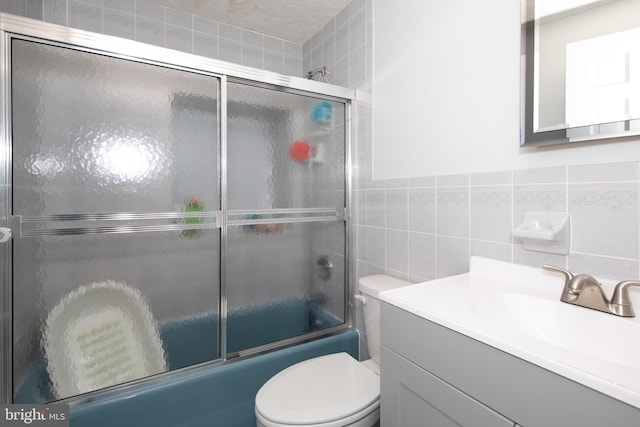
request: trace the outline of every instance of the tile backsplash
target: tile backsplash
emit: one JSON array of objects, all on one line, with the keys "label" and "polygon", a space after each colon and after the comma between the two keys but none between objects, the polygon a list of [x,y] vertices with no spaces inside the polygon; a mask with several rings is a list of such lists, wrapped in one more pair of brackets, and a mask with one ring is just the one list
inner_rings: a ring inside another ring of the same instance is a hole
[{"label": "tile backsplash", "polygon": [[[357,275],[383,273],[416,282],[467,272],[469,256],[475,255],[535,266],[548,263],[614,280],[640,278],[640,162],[546,168],[376,181],[355,190],[356,263]],[[567,256],[525,250],[520,239],[512,237],[511,230],[522,222],[525,211],[565,212],[571,216],[572,246]]]}]

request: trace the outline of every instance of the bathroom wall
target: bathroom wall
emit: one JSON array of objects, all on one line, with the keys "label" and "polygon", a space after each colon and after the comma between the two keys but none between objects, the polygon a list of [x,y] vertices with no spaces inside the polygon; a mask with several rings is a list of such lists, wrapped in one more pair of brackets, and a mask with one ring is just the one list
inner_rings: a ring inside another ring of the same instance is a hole
[{"label": "bathroom wall", "polygon": [[[356,257],[358,274],[384,273],[417,282],[467,272],[469,256],[476,255],[535,266],[548,263],[616,280],[639,278],[639,249],[640,213],[638,200],[640,191],[640,162],[621,163],[509,170],[491,172],[371,181],[367,187],[357,189],[358,205],[356,219],[358,240]],[[530,211],[568,212],[572,218],[572,247],[569,256],[555,255],[525,250],[519,239],[512,239],[511,230],[521,222],[524,214]]]},{"label": "bathroom wall", "polygon": [[377,178],[394,178],[499,171],[504,170],[626,161],[640,161],[640,139],[576,144],[546,148],[523,148],[519,147],[520,131],[520,48],[520,2],[511,0],[454,0],[445,2],[436,0],[404,0],[392,3],[382,0],[373,0],[374,12],[375,63],[374,110],[373,175]]},{"label": "bathroom wall", "polygon": [[[373,171],[371,88],[373,40],[373,0],[355,0],[303,46],[304,70],[327,65],[331,82],[357,89],[358,99],[355,110],[354,192],[355,254],[356,278],[369,274],[383,273],[416,282],[468,272],[470,255],[476,255],[536,266],[549,263],[615,280],[640,278],[640,170],[638,142],[595,144],[584,144],[570,148],[519,149],[519,114],[519,44],[506,41],[496,47],[486,41],[497,36],[474,32],[474,42],[468,32],[459,42],[483,44],[484,54],[497,61],[483,61],[482,66],[501,76],[506,71],[496,68],[510,62],[508,83],[494,89],[493,100],[482,97],[486,88],[478,87],[464,96],[489,127],[462,129],[459,115],[450,119],[449,137],[431,138],[420,132],[409,135],[398,125],[396,137],[381,142],[391,151],[401,148],[401,141],[412,141],[409,147],[416,153],[402,162],[376,153],[377,162],[387,163],[396,174],[380,178],[381,170]],[[520,240],[512,238],[511,231],[528,211],[569,212],[572,222],[572,248],[568,257],[524,250]],[[478,30],[488,29],[511,32],[512,41],[519,38],[519,2],[508,1],[498,9],[499,0],[492,0],[494,7],[483,7],[477,12],[490,16],[485,21],[476,16]],[[424,49],[424,35],[429,32],[418,25],[408,30],[396,20],[386,23],[393,35],[375,43],[395,44],[399,56],[421,54],[416,49]],[[457,0],[451,16],[446,15],[444,2],[406,0],[403,14],[416,14],[415,3],[429,4],[432,9],[431,19],[422,14],[424,22],[437,20],[455,25],[461,10],[467,10],[467,0]],[[425,100],[431,95],[417,84],[414,89],[391,100],[376,97],[376,102],[386,102],[401,113],[406,112],[406,102]],[[384,3],[385,11],[375,10],[376,22],[399,8],[397,3],[374,2],[376,6]],[[447,80],[445,71],[442,86],[450,88],[457,84],[454,74]],[[461,133],[468,137],[453,151],[450,142],[460,138]],[[417,174],[410,168],[415,159],[422,164]],[[506,113],[498,119],[486,121],[495,111]],[[417,83],[416,75],[407,75],[407,82]],[[500,104],[506,98],[512,103],[506,106]],[[413,39],[402,38],[411,31]],[[484,110],[480,103],[489,103]]]},{"label": "bathroom wall", "polygon": [[53,23],[134,40],[221,60],[236,63],[289,75],[302,76],[302,45],[271,37],[219,22],[141,0],[1,0],[0,5],[0,12],[5,12]]}]

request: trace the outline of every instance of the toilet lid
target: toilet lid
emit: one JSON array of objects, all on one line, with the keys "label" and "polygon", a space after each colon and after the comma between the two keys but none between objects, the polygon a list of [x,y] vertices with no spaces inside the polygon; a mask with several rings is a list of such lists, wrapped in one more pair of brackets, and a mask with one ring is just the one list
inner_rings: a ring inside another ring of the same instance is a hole
[{"label": "toilet lid", "polygon": [[377,375],[362,365],[346,353],[337,353],[308,360],[292,366],[282,371],[269,380],[259,391],[256,397],[256,409],[263,417],[277,423],[288,424],[316,424],[345,418],[360,411],[378,400],[380,393],[380,381]]}]

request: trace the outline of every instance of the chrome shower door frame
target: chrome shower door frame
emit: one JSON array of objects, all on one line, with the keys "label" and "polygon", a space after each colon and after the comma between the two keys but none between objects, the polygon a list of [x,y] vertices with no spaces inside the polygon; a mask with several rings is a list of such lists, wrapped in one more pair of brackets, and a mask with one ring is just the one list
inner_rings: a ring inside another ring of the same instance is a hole
[{"label": "chrome shower door frame", "polygon": [[[352,130],[351,103],[356,98],[355,91],[310,80],[275,73],[128,40],[0,13],[0,227],[17,229],[14,238],[20,238],[22,224],[44,220],[51,221],[87,220],[92,218],[73,218],[67,215],[32,218],[17,218],[12,216],[12,174],[11,39],[22,39],[46,43],[138,62],[207,75],[219,80],[218,180],[220,199],[220,210],[208,213],[209,222],[197,228],[220,228],[220,260],[219,321],[220,359],[188,367],[66,399],[64,402],[74,405],[93,399],[100,395],[110,394],[143,382],[162,381],[166,376],[175,375],[182,371],[216,363],[227,363],[228,358],[226,343],[227,305],[225,282],[227,224],[227,80],[272,88],[279,90],[343,102],[345,106],[345,206],[343,211],[331,212],[321,209],[310,212],[302,209],[287,213],[300,218],[295,221],[334,220],[345,222],[345,255],[344,324],[243,351],[233,357],[262,353],[284,346],[336,333],[352,327],[353,311],[351,299],[354,276],[351,255],[353,236],[351,225],[351,188]],[[13,351],[12,264],[12,240],[0,244],[0,299],[1,308],[0,327],[2,347],[0,354],[0,403],[13,403],[12,357]],[[35,235],[55,234],[118,233],[157,231],[153,226],[128,227],[112,227],[107,230],[79,228],[43,231],[49,232]],[[125,219],[154,219],[167,213],[143,214],[141,218],[120,218]],[[95,219],[118,220],[119,214],[100,214]],[[171,214],[171,218],[194,216],[176,212]],[[29,236],[29,230],[24,230],[24,237]]]}]

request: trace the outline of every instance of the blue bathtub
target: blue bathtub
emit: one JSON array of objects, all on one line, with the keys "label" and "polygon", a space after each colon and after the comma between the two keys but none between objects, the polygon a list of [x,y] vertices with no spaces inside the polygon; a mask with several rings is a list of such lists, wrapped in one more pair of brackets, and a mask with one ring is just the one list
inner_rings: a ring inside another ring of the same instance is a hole
[{"label": "blue bathtub", "polygon": [[[229,312],[227,326],[227,352],[232,353],[289,338],[302,335],[312,331],[339,325],[343,322],[321,308],[317,307],[306,300],[292,298],[271,303],[251,306]],[[169,370],[174,370],[214,360],[219,358],[217,338],[218,334],[218,320],[216,316],[201,316],[195,318],[164,322],[159,325],[159,333],[164,348]],[[30,368],[14,395],[14,403],[43,403],[55,400],[44,360],[40,356],[31,362]]]},{"label": "blue bathtub", "polygon": [[257,391],[271,376],[291,365],[310,358],[338,352],[346,352],[358,359],[358,333],[351,330],[340,334],[221,366],[213,366],[194,369],[169,379],[159,385],[140,385],[115,396],[94,401],[71,409],[71,427],[157,427],[162,426],[185,427],[224,426],[255,427],[254,401]]},{"label": "blue bathtub", "polygon": [[[358,358],[358,336],[354,330],[338,335],[224,365],[197,368],[174,376],[157,385],[141,384],[115,395],[72,408],[71,423],[72,427],[135,426],[256,426],[253,408],[255,394],[266,380],[285,367],[312,357],[344,351]],[[310,305],[306,300],[288,299],[277,303],[250,307],[230,312],[228,317],[227,342],[228,352],[233,352],[249,348],[341,324],[340,320],[323,310]],[[218,358],[217,338],[218,324],[217,317],[203,316],[197,318],[165,323],[158,326],[170,370],[175,370]],[[43,360],[37,358],[14,397],[14,403],[42,403],[55,400],[50,388],[48,374]]]}]

